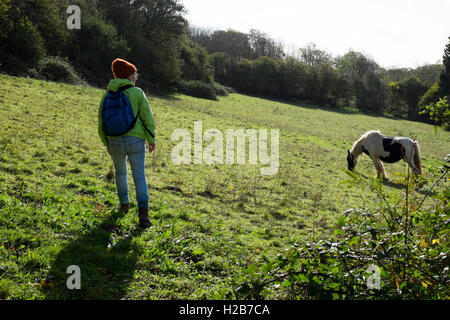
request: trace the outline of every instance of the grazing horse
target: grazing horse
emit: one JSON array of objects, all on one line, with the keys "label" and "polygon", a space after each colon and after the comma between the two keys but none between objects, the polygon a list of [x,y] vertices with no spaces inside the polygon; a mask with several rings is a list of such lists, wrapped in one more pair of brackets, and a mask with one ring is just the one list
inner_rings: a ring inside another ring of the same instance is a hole
[{"label": "grazing horse", "polygon": [[419,146],[417,141],[407,137],[390,137],[382,135],[379,131],[371,130],[362,135],[358,140],[354,142],[352,149],[348,151],[347,160],[348,166],[348,170],[353,171],[357,163],[359,157],[363,152],[371,158],[377,170],[377,178],[382,174],[384,179],[387,179],[383,162],[389,163],[393,163],[403,159],[411,168],[416,177],[422,174]]}]

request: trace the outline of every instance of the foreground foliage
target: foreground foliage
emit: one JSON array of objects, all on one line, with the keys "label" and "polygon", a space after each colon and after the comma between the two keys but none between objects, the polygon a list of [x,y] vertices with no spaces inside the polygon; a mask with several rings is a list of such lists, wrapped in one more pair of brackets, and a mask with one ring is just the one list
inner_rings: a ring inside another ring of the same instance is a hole
[{"label": "foreground foliage", "polygon": [[[233,294],[238,298],[258,298],[265,297],[270,286],[275,286],[279,298],[300,299],[446,299],[450,298],[449,283],[449,235],[450,211],[449,207],[450,193],[448,174],[450,167],[447,162],[437,171],[435,178],[423,187],[424,196],[420,199],[411,197],[412,188],[417,186],[408,176],[404,182],[404,199],[384,191],[380,180],[373,179],[369,187],[379,198],[379,208],[375,211],[360,209],[349,209],[341,216],[330,240],[312,241],[302,245],[295,245],[282,254],[273,259],[266,258],[262,264],[249,266],[241,275],[241,280]],[[349,172],[352,183],[363,184],[361,177]],[[433,205],[429,207],[422,207],[427,197],[434,198]],[[374,271],[380,275],[377,285]]]}]

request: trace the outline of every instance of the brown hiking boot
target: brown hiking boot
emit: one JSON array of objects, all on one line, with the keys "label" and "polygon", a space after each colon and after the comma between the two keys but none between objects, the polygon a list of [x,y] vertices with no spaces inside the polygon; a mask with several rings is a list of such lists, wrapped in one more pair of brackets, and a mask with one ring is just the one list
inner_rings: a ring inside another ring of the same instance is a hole
[{"label": "brown hiking boot", "polygon": [[148,214],[148,208],[139,208],[139,225],[144,228],[147,228],[151,226],[152,225],[149,219]]},{"label": "brown hiking boot", "polygon": [[119,210],[124,212],[127,213],[128,213],[130,206],[129,202],[128,204],[123,204],[121,203],[119,207]]}]

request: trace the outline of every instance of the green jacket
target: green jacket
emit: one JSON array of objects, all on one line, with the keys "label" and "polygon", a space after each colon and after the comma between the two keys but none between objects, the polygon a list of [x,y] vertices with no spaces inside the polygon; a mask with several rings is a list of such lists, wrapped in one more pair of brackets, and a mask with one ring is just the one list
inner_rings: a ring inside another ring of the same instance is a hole
[{"label": "green jacket", "polygon": [[[110,80],[107,90],[116,91],[121,87],[128,85],[132,85],[133,87],[127,89],[123,91],[130,101],[132,107],[136,116],[140,110],[140,115],[133,129],[132,129],[123,136],[133,136],[138,137],[151,143],[155,142],[156,133],[155,132],[155,123],[153,114],[149,103],[143,91],[139,88],[135,87],[133,82],[126,79],[117,79]],[[100,103],[98,113],[98,132],[102,142],[107,148],[109,139],[114,137],[106,136],[102,129],[102,121],[101,114],[103,102],[107,94],[107,91],[103,96]]]}]

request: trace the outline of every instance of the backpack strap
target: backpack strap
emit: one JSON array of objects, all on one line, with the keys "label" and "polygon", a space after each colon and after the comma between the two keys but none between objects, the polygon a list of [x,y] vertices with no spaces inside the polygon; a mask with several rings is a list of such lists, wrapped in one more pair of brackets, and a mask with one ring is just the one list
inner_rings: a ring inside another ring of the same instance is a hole
[{"label": "backpack strap", "polygon": [[[145,124],[143,120],[142,119],[141,117],[140,119],[142,124],[144,128],[150,135],[154,140],[155,138],[155,137],[152,132],[151,132]],[[139,110],[138,117],[140,112]]]},{"label": "backpack strap", "polygon": [[120,87],[119,86],[118,91],[112,92],[114,91],[108,90],[108,93],[114,93],[120,91],[125,91],[125,90],[135,86],[131,85],[125,85],[127,86]]},{"label": "backpack strap", "polygon": [[[150,135],[153,139],[155,138],[154,134],[151,132],[145,124],[141,117],[140,116],[140,111],[139,111],[136,117],[136,119],[138,118],[140,119],[142,124],[144,128]],[[120,87],[119,90],[123,91],[131,87],[133,87],[133,85],[126,85],[128,86]]]},{"label": "backpack strap", "polygon": [[118,88],[118,90],[123,91],[129,88],[134,87],[133,85],[128,85]]}]

